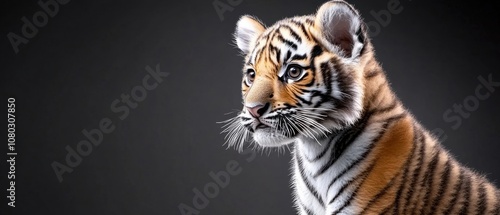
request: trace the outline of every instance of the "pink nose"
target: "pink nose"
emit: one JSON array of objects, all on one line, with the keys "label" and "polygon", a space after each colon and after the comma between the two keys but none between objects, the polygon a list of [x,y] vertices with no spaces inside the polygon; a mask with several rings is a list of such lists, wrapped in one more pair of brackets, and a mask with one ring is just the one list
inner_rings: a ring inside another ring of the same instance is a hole
[{"label": "pink nose", "polygon": [[261,116],[266,110],[268,106],[268,104],[264,105],[257,105],[253,107],[248,107],[248,106],[246,107],[248,111],[253,117],[257,118]]}]

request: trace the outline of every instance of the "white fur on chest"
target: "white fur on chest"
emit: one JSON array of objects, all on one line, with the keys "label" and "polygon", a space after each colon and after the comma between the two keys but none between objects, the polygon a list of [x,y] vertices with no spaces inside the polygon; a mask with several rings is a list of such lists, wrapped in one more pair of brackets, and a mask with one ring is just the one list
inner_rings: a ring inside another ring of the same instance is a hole
[{"label": "white fur on chest", "polygon": [[[354,186],[346,186],[339,195],[342,188],[365,169],[367,165],[359,161],[368,149],[377,132],[375,132],[377,126],[370,126],[352,142],[331,166],[323,173],[319,174],[321,168],[327,164],[331,158],[332,149],[336,143],[338,136],[333,138],[326,138],[317,142],[314,140],[303,138],[299,138],[296,142],[292,163],[293,167],[293,172],[292,183],[294,187],[294,194],[296,205],[301,214],[307,214],[306,209],[317,215],[329,214],[342,208],[342,212],[346,214],[354,210],[353,205],[344,206],[351,195]],[[315,160],[325,149],[326,153],[319,159]],[[300,173],[300,166],[302,166],[303,173]],[[335,197],[335,201],[330,202]]]}]

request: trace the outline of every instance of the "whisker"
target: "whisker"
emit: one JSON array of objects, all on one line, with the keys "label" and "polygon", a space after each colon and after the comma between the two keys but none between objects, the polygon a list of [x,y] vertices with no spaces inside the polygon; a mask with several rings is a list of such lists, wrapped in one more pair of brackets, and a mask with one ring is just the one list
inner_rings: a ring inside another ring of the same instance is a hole
[{"label": "whisker", "polygon": [[240,152],[243,150],[243,146],[244,144],[247,140],[249,133],[248,131],[242,123],[241,118],[241,112],[236,116],[228,119],[217,123],[224,123],[224,125],[222,125],[223,131],[220,133],[226,133],[225,137],[225,141],[223,145],[227,145],[227,148],[232,147],[233,147]]},{"label": "whisker", "polygon": [[305,122],[296,115],[292,116],[296,119],[297,119],[297,124],[302,127],[302,129],[304,132],[309,134],[310,138],[314,139],[320,146],[322,144],[317,140],[316,135],[313,134],[313,132],[319,135],[320,134],[316,131],[309,128]]}]

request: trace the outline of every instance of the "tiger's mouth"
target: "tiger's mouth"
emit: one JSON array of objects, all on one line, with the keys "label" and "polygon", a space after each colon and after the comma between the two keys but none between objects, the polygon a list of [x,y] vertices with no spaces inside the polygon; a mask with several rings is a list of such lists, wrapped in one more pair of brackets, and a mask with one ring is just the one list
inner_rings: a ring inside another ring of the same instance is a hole
[{"label": "tiger's mouth", "polygon": [[260,129],[271,128],[271,127],[260,122],[258,123],[257,124],[254,129],[255,130]]},{"label": "tiger's mouth", "polygon": [[259,129],[262,129],[271,128],[274,126],[266,121],[265,119],[255,118],[253,118],[251,123],[246,126],[250,131],[250,132],[254,132]]},{"label": "tiger's mouth", "polygon": [[273,116],[253,117],[248,118],[244,117],[242,118],[242,122],[248,131],[255,142],[262,147],[279,147],[287,144],[293,142],[298,133],[295,129],[298,126],[290,125],[286,126],[284,121],[280,120],[283,116],[279,114]]},{"label": "tiger's mouth", "polygon": [[320,123],[326,116],[321,114],[303,110],[291,109],[293,110],[288,109],[270,113],[267,115],[260,117],[256,117],[244,118],[248,121],[242,123],[246,124],[246,127],[251,134],[255,142],[264,147],[278,147],[292,142],[300,135],[314,139],[325,136],[327,129]]},{"label": "tiger's mouth", "polygon": [[329,109],[319,108],[295,108],[293,109],[283,109],[266,113],[262,116],[254,117],[247,112],[243,111],[238,115],[223,122],[225,123],[223,132],[227,132],[226,141],[230,146],[234,146],[239,150],[243,150],[243,145],[250,137],[256,143],[262,147],[279,147],[291,143],[300,136],[315,139],[325,137],[330,131],[322,122],[326,119]]},{"label": "tiger's mouth", "polygon": [[278,147],[286,145],[292,142],[296,138],[292,137],[284,136],[283,132],[278,131],[274,128],[265,125],[262,127],[258,128],[254,130],[252,136],[254,141],[258,144],[263,147]]}]

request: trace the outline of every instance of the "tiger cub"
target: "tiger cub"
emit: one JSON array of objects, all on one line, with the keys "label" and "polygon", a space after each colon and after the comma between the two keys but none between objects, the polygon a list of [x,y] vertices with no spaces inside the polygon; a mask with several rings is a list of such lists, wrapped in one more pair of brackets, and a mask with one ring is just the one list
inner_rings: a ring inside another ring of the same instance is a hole
[{"label": "tiger cub", "polygon": [[254,17],[244,16],[238,21],[235,33],[235,43],[244,56],[242,87],[243,109],[238,116],[227,121],[226,128],[228,144],[240,150],[249,136],[262,148],[293,145],[293,183],[295,205],[299,214],[315,215],[332,214],[500,214],[500,194],[496,187],[486,179],[458,163],[437,141],[428,131],[424,129],[404,107],[391,89],[382,68],[375,58],[373,47],[367,34],[367,28],[357,11],[348,3],[338,0],[324,3],[315,14],[284,19],[268,27]]}]

